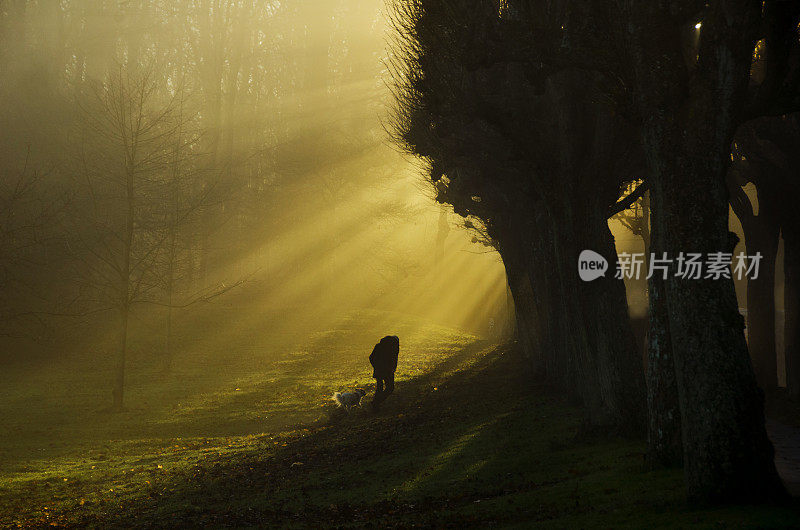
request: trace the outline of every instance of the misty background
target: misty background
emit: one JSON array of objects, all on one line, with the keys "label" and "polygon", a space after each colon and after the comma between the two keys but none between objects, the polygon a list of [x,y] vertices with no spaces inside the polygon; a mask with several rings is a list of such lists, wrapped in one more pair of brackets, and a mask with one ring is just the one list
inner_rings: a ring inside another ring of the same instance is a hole
[{"label": "misty background", "polygon": [[[364,359],[375,340],[406,319],[448,327],[493,341],[512,336],[513,307],[499,255],[447,205],[438,205],[417,161],[402,155],[388,141],[385,124],[393,103],[388,62],[390,30],[383,1],[89,1],[35,2],[19,0],[0,3],[0,124],[0,284],[0,362],[22,376],[1,392],[8,407],[62,399],[51,379],[77,384],[86,402],[121,408],[128,404],[124,393],[155,373],[180,396],[181,378],[191,373],[211,386],[249,373],[349,317],[374,328],[376,336],[357,337]],[[648,225],[642,204],[610,221],[619,251],[644,252],[642,228]],[[646,281],[628,284],[629,309],[635,318],[646,313]]]}]

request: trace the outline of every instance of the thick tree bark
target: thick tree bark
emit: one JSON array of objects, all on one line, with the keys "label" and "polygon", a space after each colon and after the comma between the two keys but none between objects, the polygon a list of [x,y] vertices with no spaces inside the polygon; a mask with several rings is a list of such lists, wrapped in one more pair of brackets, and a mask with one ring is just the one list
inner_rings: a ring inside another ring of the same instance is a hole
[{"label": "thick tree bark", "polygon": [[681,415],[678,397],[674,362],[670,338],[664,281],[659,277],[650,281],[650,330],[648,344],[647,385],[648,433],[648,443],[647,460],[650,467],[679,467],[682,463]]},{"label": "thick tree bark", "polygon": [[568,203],[559,209],[558,222],[544,212],[527,212],[511,217],[506,228],[496,219],[493,233],[506,268],[508,283],[514,299],[518,341],[529,358],[537,378],[586,408],[585,429],[629,433],[642,433],[644,422],[644,384],[641,364],[628,317],[624,283],[613,278],[613,266],[605,278],[586,283],[579,279],[577,268],[579,251],[585,248],[594,249],[614,261],[615,247],[605,216],[608,203],[594,196],[588,206],[579,210]]},{"label": "thick tree bark", "polygon": [[[552,225],[552,235],[545,246],[551,257],[546,261],[553,270],[549,275],[543,271],[531,270],[539,279],[539,284],[549,280],[551,294],[547,304],[550,321],[550,344],[545,352],[545,367],[546,375],[551,384],[569,397],[573,401],[586,407],[587,425],[604,425],[608,412],[602,410],[595,370],[583,357],[589,350],[588,330],[581,307],[578,288],[577,261],[579,251],[575,245],[572,222],[563,217],[549,220]],[[576,386],[573,381],[581,381]]]},{"label": "thick tree bark", "polygon": [[[696,66],[685,63],[676,27],[668,22],[671,16],[662,3],[630,3],[631,19],[628,27],[636,84],[637,102],[642,120],[642,138],[648,164],[652,204],[651,225],[662,236],[653,239],[652,252],[659,257],[664,251],[673,261],[682,253],[732,253],[734,242],[728,231],[728,195],[725,181],[732,139],[743,107],[760,9],[758,2],[730,2],[705,13]],[[732,279],[677,279],[674,267],[664,286],[666,304],[652,304],[651,323],[668,323],[681,415],[684,466],[688,498],[694,502],[722,502],[776,499],[785,493],[775,468],[773,447],[766,435],[762,393],[756,382],[743,333],[744,321],[739,313]]]},{"label": "thick tree bark", "polygon": [[[684,463],[689,499],[700,502],[726,502],[780,497],[784,490],[774,466],[774,451],[764,428],[763,395],[756,382],[743,333],[744,324],[739,312],[732,279],[681,280],[672,276],[665,283],[667,315],[657,313],[664,309],[654,304],[654,321],[668,320],[682,420]],[[680,252],[733,252],[734,243],[727,227],[728,198],[724,182],[725,162],[729,155],[721,145],[709,145],[698,123],[698,134],[687,138],[687,132],[662,130],[654,134],[650,152],[656,176],[652,194],[661,197],[660,207],[653,210],[654,224],[664,236],[662,241],[653,241],[656,256],[665,251],[670,256],[678,256]]]},{"label": "thick tree bark", "polygon": [[528,270],[531,265],[528,255],[533,235],[529,221],[525,215],[512,216],[510,213],[507,218],[495,220],[492,236],[496,241],[505,267],[508,286],[514,302],[515,334],[523,353],[529,361],[536,377],[541,378],[543,374],[542,359],[546,344],[546,327],[541,320],[548,318],[546,314],[539,313],[537,306],[546,300],[544,292],[535,293]]},{"label": "thick tree bark", "polygon": [[529,282],[524,271],[520,272],[519,264],[512,264],[511,260],[504,256],[504,261],[508,284],[514,303],[516,326],[516,337],[524,355],[533,363],[541,354],[537,339],[534,309],[535,302]]},{"label": "thick tree bark", "polygon": [[[596,371],[598,391],[593,394],[598,401],[595,408],[605,414],[597,414],[602,423],[615,426],[624,434],[640,434],[644,432],[645,416],[645,391],[642,365],[629,320],[625,287],[623,280],[614,278],[615,244],[607,223],[605,213],[607,205],[598,196],[591,197],[583,226],[585,231],[585,248],[595,250],[609,259],[610,269],[605,276],[591,282],[577,282],[580,307],[588,334],[589,346],[585,353],[588,363]],[[573,276],[577,277],[577,254],[571,263]]]},{"label": "thick tree bark", "polygon": [[[530,266],[531,283],[547,283],[547,326],[551,329],[544,363],[547,379],[557,388],[584,406],[586,410],[585,429],[590,430],[600,429],[625,434],[638,434],[643,432],[645,414],[644,383],[641,360],[636,347],[628,315],[624,282],[614,278],[613,264],[616,253],[614,242],[605,217],[608,203],[597,196],[582,200],[583,207],[573,203],[563,204],[540,248],[550,255],[539,254],[538,259],[545,267]],[[578,276],[578,256],[583,249],[591,249],[607,257],[612,265],[605,277],[584,283]]]},{"label": "thick tree bark", "polygon": [[[682,463],[683,452],[682,448],[681,417],[669,325],[665,281],[661,275],[655,274],[648,280],[649,292],[649,310],[650,328],[648,337],[647,378],[648,438],[647,462],[650,467],[679,467]],[[655,240],[657,246],[661,246],[659,229],[655,225],[649,233],[647,244],[648,250]],[[652,203],[660,209],[657,196]]]}]

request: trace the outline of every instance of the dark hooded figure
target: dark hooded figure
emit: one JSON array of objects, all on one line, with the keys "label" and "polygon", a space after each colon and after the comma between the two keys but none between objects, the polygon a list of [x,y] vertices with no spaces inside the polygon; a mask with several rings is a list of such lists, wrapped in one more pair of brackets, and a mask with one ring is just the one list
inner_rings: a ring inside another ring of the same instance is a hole
[{"label": "dark hooded figure", "polygon": [[392,393],[394,389],[394,378],[398,360],[399,350],[399,338],[396,336],[386,336],[379,341],[375,346],[369,358],[371,364],[373,368],[373,376],[376,380],[376,391],[372,403],[373,407],[376,407]]}]

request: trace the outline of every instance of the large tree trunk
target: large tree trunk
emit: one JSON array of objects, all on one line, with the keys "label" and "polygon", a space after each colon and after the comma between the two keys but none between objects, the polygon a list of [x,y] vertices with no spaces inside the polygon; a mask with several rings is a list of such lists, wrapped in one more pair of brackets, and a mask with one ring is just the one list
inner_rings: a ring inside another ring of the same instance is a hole
[{"label": "large tree trunk", "polygon": [[679,467],[682,463],[681,414],[679,404],[674,362],[671,344],[664,282],[662,277],[651,279],[649,286],[650,328],[648,346],[647,381],[648,441],[647,461],[650,467]]},{"label": "large tree trunk", "polygon": [[605,278],[589,283],[580,282],[577,271],[577,260],[580,248],[593,248],[612,259],[615,254],[613,239],[605,220],[606,204],[595,199],[590,220],[587,212],[573,219],[568,216],[557,223],[545,224],[546,215],[534,221],[520,217],[512,224],[515,228],[500,232],[497,236],[516,310],[517,339],[529,358],[536,376],[547,382],[557,391],[565,394],[586,408],[585,429],[630,433],[640,433],[644,422],[644,387],[640,361],[628,318],[624,282],[613,278],[613,269]]},{"label": "large tree trunk", "polygon": [[[629,320],[625,287],[623,280],[614,278],[614,265],[616,254],[615,244],[606,219],[607,204],[596,196],[591,198],[585,221],[577,220],[576,227],[582,226],[585,231],[585,248],[595,250],[609,259],[610,269],[605,276],[591,282],[576,282],[584,321],[588,331],[589,347],[585,354],[589,363],[597,372],[599,407],[605,411],[604,423],[615,426],[622,432],[630,434],[642,434],[645,421],[645,392],[642,365]],[[577,278],[577,254],[572,261],[570,273]]]},{"label": "large tree trunk", "polygon": [[[545,285],[550,296],[538,302],[548,308],[547,325],[550,330],[548,348],[544,351],[546,376],[555,387],[583,405],[586,410],[585,428],[589,430],[601,429],[622,433],[641,433],[644,425],[644,384],[641,360],[636,347],[628,315],[624,282],[614,278],[613,264],[616,253],[613,239],[606,220],[607,203],[596,196],[583,200],[586,205],[562,204],[557,220],[551,221],[551,229],[541,247],[549,254],[535,256],[538,267],[529,267],[532,284]],[[612,264],[605,277],[584,283],[578,276],[578,256],[583,249],[592,249],[606,257]],[[544,286],[533,290],[546,291]]]},{"label": "large tree trunk", "polygon": [[[668,322],[682,419],[683,451],[688,494],[692,501],[726,502],[778,497],[784,491],[774,465],[774,452],[764,426],[763,395],[756,382],[743,333],[744,323],[739,312],[732,279],[676,279],[673,274],[665,283],[667,315],[657,313],[665,309],[656,303],[653,320]],[[719,135],[710,133],[698,124],[683,125],[679,131],[667,130],[654,131],[649,151],[654,171],[652,195],[661,199],[653,210],[653,223],[664,237],[654,241],[653,250],[657,256],[664,252],[674,258],[681,252],[700,252],[706,255],[716,252],[732,253],[735,242],[728,230],[728,198],[724,178],[729,142],[709,143],[706,139]],[[696,135],[686,135],[686,129],[698,131]]]},{"label": "large tree trunk", "polygon": [[[679,467],[682,463],[682,441],[680,424],[681,418],[670,333],[665,281],[661,275],[655,274],[648,280],[649,294],[649,318],[650,322],[648,340],[647,382],[648,442],[647,460],[650,467]],[[648,250],[655,240],[657,246],[662,246],[660,233],[657,226],[654,226],[647,241]],[[654,197],[653,204],[656,208],[660,208],[659,197]]]},{"label": "large tree trunk", "polygon": [[[755,34],[752,21],[759,18],[759,3],[750,2],[709,10],[704,19],[697,64],[688,72],[679,40],[664,3],[630,3],[632,17],[628,27],[635,72],[637,100],[642,121],[642,137],[650,174],[653,230],[661,235],[653,239],[652,252],[675,260],[682,253],[731,253],[735,244],[728,230],[728,195],[725,181],[732,140],[746,93]],[[651,304],[653,324],[668,323],[681,415],[684,466],[688,498],[694,502],[728,502],[778,498],[785,493],[775,468],[773,447],[766,435],[762,393],[757,385],[743,333],[744,326],[731,279],[676,279],[674,267],[664,285],[665,304]]]},{"label": "large tree trunk", "polygon": [[534,289],[529,279],[528,268],[530,264],[526,259],[526,253],[531,243],[526,237],[528,224],[524,218],[519,218],[519,222],[501,223],[499,219],[492,235],[497,241],[506,272],[508,286],[514,302],[515,335],[523,353],[529,361],[535,374],[541,376],[543,370],[541,364],[545,337],[541,319],[546,317],[537,313],[537,303],[541,304],[544,299],[541,293],[534,294]]}]

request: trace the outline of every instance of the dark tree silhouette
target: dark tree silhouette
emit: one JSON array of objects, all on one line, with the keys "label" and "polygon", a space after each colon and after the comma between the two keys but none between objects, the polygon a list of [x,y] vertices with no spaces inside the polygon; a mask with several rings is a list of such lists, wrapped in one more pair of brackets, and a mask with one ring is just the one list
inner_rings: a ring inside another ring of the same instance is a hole
[{"label": "dark tree silhouette", "polygon": [[566,22],[561,12],[548,12],[538,20],[537,32],[529,25],[533,14],[514,10],[510,5],[500,11],[493,1],[463,3],[455,0],[446,2],[401,1],[396,19],[402,63],[396,65],[402,83],[398,92],[400,107],[395,125],[400,141],[413,153],[426,159],[439,200],[453,205],[457,214],[479,217],[504,260],[517,311],[519,338],[537,373],[587,406],[589,424],[635,431],[644,419],[643,378],[628,320],[623,282],[610,275],[593,283],[581,283],[575,270],[580,251],[589,247],[611,258],[616,253],[607,222],[623,181],[629,180],[639,158],[632,129],[600,97],[608,91],[602,77],[577,70],[562,71],[548,76],[536,62],[526,62],[518,50],[549,48],[559,38],[557,29]]},{"label": "dark tree silhouette", "polygon": [[[774,393],[778,387],[777,370],[777,356],[775,336],[775,270],[780,234],[779,187],[772,181],[772,175],[763,162],[759,161],[752,142],[751,127],[742,127],[737,135],[733,163],[728,174],[728,181],[731,207],[742,226],[748,255],[761,254],[758,278],[747,278],[747,311],[746,320],[748,347],[759,386],[768,394]],[[758,211],[754,209],[750,198],[742,187],[752,181],[756,186]],[[743,153],[743,145],[748,145],[746,159]]]},{"label": "dark tree silhouette", "polygon": [[[725,181],[733,136],[739,123],[763,113],[784,113],[797,103],[797,79],[786,59],[797,50],[796,26],[800,6],[795,2],[765,2],[763,10],[760,2],[720,1],[701,4],[690,2],[627,5],[620,13],[628,28],[620,32],[634,53],[630,54],[631,78],[649,169],[652,199],[653,251],[674,256],[681,252],[732,252],[735,242],[728,231],[728,194]],[[669,278],[663,287],[664,303],[651,304],[652,325],[667,321],[681,412],[684,460],[689,498],[699,502],[741,499],[773,499],[784,491],[773,463],[773,451],[764,427],[763,398],[752,372],[732,280],[709,280],[691,281]],[[767,74],[762,83],[748,85],[754,48],[759,38],[765,38]],[[696,43],[687,59],[685,43],[693,38]]]},{"label": "dark tree silhouette", "polygon": [[[732,189],[731,203],[744,228],[748,254],[758,251],[762,253],[761,277],[755,282],[748,282],[748,336],[749,346],[759,383],[768,393],[777,387],[777,357],[775,349],[775,305],[774,294],[775,264],[779,233],[783,234],[785,247],[784,260],[785,281],[784,286],[786,383],[790,397],[800,400],[800,362],[798,324],[797,279],[799,275],[797,257],[799,255],[795,206],[799,196],[797,176],[800,162],[796,147],[800,137],[800,115],[794,114],[783,116],[758,118],[740,127],[736,136],[736,154],[729,178]],[[753,213],[750,201],[739,186],[749,181],[755,184],[758,194],[758,215]]]},{"label": "dark tree silhouette", "polygon": [[[580,356],[605,349],[591,329],[603,329],[601,316],[588,314],[580,292],[563,266],[574,251],[591,241],[600,251],[598,202],[608,209],[607,179],[619,186],[620,168],[601,164],[622,158],[614,149],[629,130],[614,127],[614,118],[622,115],[635,125],[629,138],[642,146],[652,206],[651,252],[675,257],[681,252],[732,252],[735,240],[728,231],[728,195],[726,180],[732,137],[740,124],[759,115],[788,113],[798,107],[800,76],[796,75],[798,2],[726,0],[710,2],[489,2],[430,2],[408,0],[400,3],[404,88],[401,92],[400,136],[412,152],[428,160],[441,199],[484,220],[514,277],[515,262],[527,273],[534,302],[558,300],[562,314],[531,313],[527,326],[545,352],[558,352],[553,359],[591,372],[591,359]],[[661,436],[650,441],[654,461],[673,461],[682,451],[689,498],[697,502],[776,498],[783,492],[764,425],[763,399],[752,369],[731,279],[694,281],[654,275],[650,285],[649,403],[652,426],[662,429]],[[761,39],[765,74],[757,80],[750,77],[754,48]],[[613,288],[600,282],[597,291],[611,300],[605,305],[612,319],[620,316]],[[592,179],[581,179],[580,159],[592,160]],[[582,102],[606,100],[613,112]],[[579,117],[559,106],[561,93]],[[538,366],[550,375],[554,368],[546,359]],[[680,408],[680,436],[674,414]],[[597,139],[616,138],[610,145]]]}]

